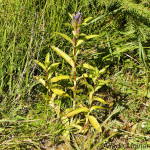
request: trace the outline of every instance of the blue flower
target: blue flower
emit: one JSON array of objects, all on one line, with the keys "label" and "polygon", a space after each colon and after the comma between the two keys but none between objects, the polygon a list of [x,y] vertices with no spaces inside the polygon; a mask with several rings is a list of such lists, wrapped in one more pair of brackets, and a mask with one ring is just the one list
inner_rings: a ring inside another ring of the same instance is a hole
[{"label": "blue flower", "polygon": [[74,14],[73,18],[76,23],[78,18],[76,15],[75,16]]},{"label": "blue flower", "polygon": [[79,12],[75,15],[79,15],[77,16],[81,15],[83,15]]},{"label": "blue flower", "polygon": [[79,12],[78,11],[76,15],[73,15],[73,20],[78,24],[82,23],[81,22],[82,14]]}]

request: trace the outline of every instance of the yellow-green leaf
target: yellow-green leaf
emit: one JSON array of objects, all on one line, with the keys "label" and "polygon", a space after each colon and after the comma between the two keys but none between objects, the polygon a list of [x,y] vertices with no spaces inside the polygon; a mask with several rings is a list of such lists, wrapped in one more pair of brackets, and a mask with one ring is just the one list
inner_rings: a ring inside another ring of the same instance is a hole
[{"label": "yellow-green leaf", "polygon": [[78,76],[76,80],[78,80],[82,78],[92,78],[92,75],[91,74],[83,73],[85,74],[81,74],[83,75],[79,77]]},{"label": "yellow-green leaf", "polygon": [[67,93],[62,90],[54,88],[50,89],[56,94],[60,96],[66,97],[70,97]]},{"label": "yellow-green leaf", "polygon": [[90,92],[89,93],[89,98],[91,104],[93,100],[94,89]]},{"label": "yellow-green leaf", "polygon": [[106,84],[110,82],[110,80],[98,80],[98,85],[101,86]]},{"label": "yellow-green leaf", "polygon": [[84,42],[84,40],[78,40],[76,46],[78,46]]},{"label": "yellow-green leaf", "polygon": [[80,26],[84,25],[85,26],[89,24],[85,22],[84,21],[81,25],[80,23]]},{"label": "yellow-green leaf", "polygon": [[51,100],[53,103],[56,97],[56,94],[54,93],[53,92],[51,99]]},{"label": "yellow-green leaf", "polygon": [[70,126],[74,127],[80,130],[82,130],[83,127],[77,124],[72,123],[71,125],[70,123]]},{"label": "yellow-green leaf", "polygon": [[93,126],[94,128],[100,132],[102,132],[101,126],[100,125],[95,117],[90,115],[85,116],[88,118],[90,122]]},{"label": "yellow-green leaf", "polygon": [[66,115],[68,117],[69,117],[73,116],[82,112],[89,112],[89,109],[86,107],[81,107],[83,108],[79,108],[75,110],[74,110]]},{"label": "yellow-green leaf", "polygon": [[105,73],[105,72],[108,67],[107,65],[106,67],[102,68],[99,72],[99,74],[101,74]]},{"label": "yellow-green leaf", "polygon": [[52,76],[53,72],[49,72],[48,74],[48,78],[49,80]]},{"label": "yellow-green leaf", "polygon": [[57,65],[58,67],[59,63],[53,63],[53,64],[49,66],[48,71],[48,79],[50,79],[56,68]]},{"label": "yellow-green leaf", "polygon": [[2,131],[6,130],[4,129],[6,128],[0,128],[0,133],[2,133]]},{"label": "yellow-green leaf", "polygon": [[82,84],[86,85],[89,90],[90,91],[94,91],[94,90],[93,86],[89,84],[85,79],[83,82],[82,80]]},{"label": "yellow-green leaf", "polygon": [[57,32],[56,33],[56,34],[61,35],[63,37],[72,44],[74,44],[71,38],[65,34],[64,34]]},{"label": "yellow-green leaf", "polygon": [[90,110],[90,112],[95,109],[106,109],[106,108],[99,106],[92,106]]},{"label": "yellow-green leaf", "polygon": [[89,35],[84,37],[87,39],[89,39],[98,37],[100,35]]},{"label": "yellow-green leaf", "polygon": [[99,85],[95,87],[95,92],[101,88],[103,86]]},{"label": "yellow-green leaf", "polygon": [[83,37],[88,36],[84,33],[80,33],[79,36]]},{"label": "yellow-green leaf", "polygon": [[104,85],[110,82],[110,80],[97,80],[97,85],[95,87],[95,92],[98,90]]},{"label": "yellow-green leaf", "polygon": [[67,118],[66,114],[70,113],[73,109],[74,108],[68,108],[64,111],[64,115],[66,115],[62,117]]},{"label": "yellow-green leaf", "polygon": [[63,23],[64,25],[69,27],[74,28],[71,24],[67,23]]},{"label": "yellow-green leaf", "polygon": [[71,18],[72,20],[73,18],[73,14],[68,13]]},{"label": "yellow-green leaf", "polygon": [[85,63],[84,62],[83,67],[91,70],[95,70],[95,68],[87,63]]},{"label": "yellow-green leaf", "polygon": [[71,78],[67,75],[60,75],[62,76],[53,77],[51,80],[51,82],[56,82],[60,80],[66,79],[70,79]]},{"label": "yellow-green leaf", "polygon": [[138,123],[136,123],[136,124],[132,126],[131,130],[131,134],[134,134],[137,128]]},{"label": "yellow-green leaf", "polygon": [[40,66],[46,71],[46,67],[44,66],[45,65],[40,62],[36,60],[33,61]]},{"label": "yellow-green leaf", "polygon": [[95,100],[100,102],[104,104],[107,104],[106,101],[101,98],[94,96],[93,98],[93,102]]},{"label": "yellow-green leaf", "polygon": [[40,77],[35,76],[33,77],[41,83],[47,88],[46,82]]},{"label": "yellow-green leaf", "polygon": [[85,23],[92,19],[94,17],[87,17],[89,18],[85,18],[83,23]]},{"label": "yellow-green leaf", "polygon": [[45,58],[45,66],[48,66],[49,64],[50,54],[48,52]]},{"label": "yellow-green leaf", "polygon": [[48,71],[52,68],[58,66],[60,64],[58,63],[54,63],[50,65],[48,69]]},{"label": "yellow-green leaf", "polygon": [[81,75],[83,76],[82,77],[88,78],[92,78],[92,75],[90,74],[85,73]]},{"label": "yellow-green leaf", "polygon": [[76,36],[76,32],[73,30],[72,32],[74,36]]},{"label": "yellow-green leaf", "polygon": [[58,47],[52,46],[51,47],[52,49],[58,53],[56,54],[58,54],[62,57],[73,67],[74,67],[74,63],[71,57],[64,52],[59,49]]}]

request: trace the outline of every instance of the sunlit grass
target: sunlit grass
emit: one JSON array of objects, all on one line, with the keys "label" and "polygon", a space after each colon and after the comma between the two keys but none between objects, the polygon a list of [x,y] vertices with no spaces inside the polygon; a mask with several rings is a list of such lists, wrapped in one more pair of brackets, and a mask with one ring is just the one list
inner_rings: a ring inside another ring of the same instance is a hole
[{"label": "sunlit grass", "polygon": [[[114,144],[116,139],[121,142],[123,137],[124,143],[137,143],[149,140],[147,136],[150,132],[149,117],[150,106],[149,97],[150,88],[149,81],[149,48],[143,48],[150,46],[140,38],[139,42],[136,34],[129,33],[125,31],[120,33],[118,25],[113,17],[99,3],[87,0],[78,2],[61,0],[53,1],[40,0],[32,1],[26,0],[22,1],[16,0],[1,0],[0,5],[0,66],[0,149],[35,149],[48,148],[60,145],[63,141],[61,134],[64,128],[54,114],[54,110],[49,105],[47,108],[47,100],[43,98],[43,93],[47,92],[41,85],[37,84],[33,78],[34,75],[43,75],[43,70],[33,63],[33,59],[44,61],[45,56],[49,51],[51,63],[63,62],[59,69],[60,73],[66,73],[68,68],[65,67],[65,62],[50,49],[51,44],[57,45],[61,48],[63,47],[66,52],[71,54],[72,49],[67,45],[65,40],[54,33],[59,32],[71,35],[71,29],[66,28],[63,23],[69,22],[68,12],[75,13],[81,8],[83,18],[89,17],[100,18],[94,23],[89,25],[88,28],[81,28],[81,32],[88,34],[100,34],[99,38],[84,44],[81,47],[82,52],[79,56],[79,64],[87,60],[90,64],[97,65],[99,69],[106,65],[110,65],[107,72],[103,77],[111,79],[110,85],[104,87],[99,91],[103,98],[108,102],[111,109],[107,111],[97,111],[96,116],[100,117],[99,121],[108,121],[107,128],[104,124],[103,135],[97,134],[94,138],[95,142],[91,141],[91,147],[99,143],[98,138],[103,142],[99,144],[98,148],[102,147],[107,138]],[[94,129],[89,131],[87,135],[85,135],[87,140],[94,135]],[[64,98],[61,110],[65,110],[69,104]],[[113,115],[113,111],[119,107],[124,107],[123,110]],[[118,129],[118,135],[113,137],[113,130]],[[83,146],[73,140],[74,143],[77,143],[76,147]],[[136,136],[136,142],[128,139],[134,139]],[[109,16],[103,19],[103,15]],[[137,127],[133,126],[137,123]],[[103,114],[101,117],[99,114]]]}]

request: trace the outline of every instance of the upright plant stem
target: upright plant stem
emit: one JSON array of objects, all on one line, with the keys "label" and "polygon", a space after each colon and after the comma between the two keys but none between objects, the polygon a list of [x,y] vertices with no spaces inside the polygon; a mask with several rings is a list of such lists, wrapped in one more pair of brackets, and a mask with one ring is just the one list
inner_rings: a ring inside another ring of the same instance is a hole
[{"label": "upright plant stem", "polygon": [[73,98],[73,107],[75,107],[76,103],[76,88],[77,90],[76,81],[76,58],[77,60],[76,51],[77,41],[77,37],[79,34],[79,24],[81,24],[82,16],[80,12],[79,12],[73,15],[73,17],[72,24],[74,28],[74,35],[73,39],[74,47],[73,51],[74,59],[74,69],[73,67],[74,75],[74,83]]},{"label": "upright plant stem", "polygon": [[73,94],[74,98],[73,103],[73,107],[75,107],[76,103],[76,87],[77,89],[76,84],[76,50],[77,38],[75,37],[73,38],[74,44],[74,52],[73,50],[74,58],[74,69],[73,67],[74,75],[74,87]]},{"label": "upright plant stem", "polygon": [[[48,92],[51,100],[52,95],[51,94],[50,87],[48,79],[48,71],[46,67],[46,80],[48,88]],[[48,114],[47,103],[47,99],[46,101],[46,120],[47,118]]]},{"label": "upright plant stem", "polygon": [[50,89],[50,87],[48,79],[48,71],[46,67],[46,78],[48,89],[48,93],[49,91],[50,99],[52,97]]}]

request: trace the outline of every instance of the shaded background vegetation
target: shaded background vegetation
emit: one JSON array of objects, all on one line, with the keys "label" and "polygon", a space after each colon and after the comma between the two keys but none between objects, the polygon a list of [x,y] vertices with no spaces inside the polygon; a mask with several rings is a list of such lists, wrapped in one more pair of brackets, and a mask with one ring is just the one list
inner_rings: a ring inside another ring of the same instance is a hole
[{"label": "shaded background vegetation", "polygon": [[[59,68],[61,73],[67,72],[67,64],[51,50],[50,45],[56,45],[68,53],[71,53],[70,45],[62,38],[54,33],[57,31],[71,36],[71,29],[67,27],[62,23],[71,22],[68,13],[76,13],[81,7],[82,18],[93,17],[93,22],[88,27],[80,29],[82,33],[89,34],[100,34],[99,38],[89,41],[81,46],[80,63],[87,61],[91,64],[97,66],[99,69],[109,64],[109,68],[103,78],[110,79],[110,83],[106,86],[102,88],[100,92],[108,103],[112,108],[105,112],[101,111],[102,116],[96,115],[101,118],[98,121],[103,122],[109,116],[116,107],[120,106],[124,107],[123,111],[113,117],[110,121],[106,129],[108,133],[104,135],[104,139],[108,136],[109,132],[116,128],[120,129],[120,135],[126,135],[132,139],[132,135],[128,133],[133,125],[138,124],[138,130],[133,132],[139,135],[135,138],[136,142],[148,140],[147,135],[150,134],[150,125],[148,124],[150,105],[149,99],[150,97],[150,75],[149,71],[150,59],[150,4],[149,0],[104,0],[100,1],[94,0],[67,1],[63,0],[37,0],[33,1],[25,0],[0,0],[0,7],[0,91],[0,134],[1,148],[5,149],[9,146],[14,149],[23,147],[29,148],[34,147],[38,149],[45,146],[48,140],[49,146],[54,145],[54,142],[58,144],[61,140],[59,136],[63,128],[59,121],[50,119],[54,112],[49,107],[48,122],[46,115],[46,102],[41,95],[47,91],[33,79],[33,75],[43,74],[42,70],[33,62],[33,58],[43,62],[47,52],[51,53],[51,62],[57,62],[61,61],[63,65]],[[146,129],[142,130],[139,125],[143,122],[147,124]],[[124,127],[112,123],[118,119]],[[121,137],[115,137],[119,140]],[[123,140],[128,140],[128,138]]]}]

